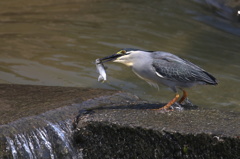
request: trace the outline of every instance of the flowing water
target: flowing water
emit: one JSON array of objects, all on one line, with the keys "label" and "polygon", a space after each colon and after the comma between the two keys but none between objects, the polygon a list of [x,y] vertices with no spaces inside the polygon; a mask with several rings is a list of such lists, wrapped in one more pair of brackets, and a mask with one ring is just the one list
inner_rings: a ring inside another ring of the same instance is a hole
[{"label": "flowing water", "polygon": [[46,121],[47,126],[44,127],[34,128],[31,131],[13,134],[9,133],[8,136],[5,136],[7,145],[6,151],[11,153],[8,158],[18,159],[19,158],[24,158],[32,159],[45,158],[54,159],[58,158],[71,159],[78,159],[82,158],[82,154],[74,146],[72,140],[72,134],[71,121],[65,121],[60,122],[56,123],[53,123]]},{"label": "flowing water", "polygon": [[108,63],[107,75],[108,81],[103,84],[97,82],[98,75],[94,63],[95,59],[116,53],[120,48],[136,48],[148,50],[159,50],[173,53],[202,67],[214,75],[220,81],[217,87],[211,86],[197,87],[189,90],[189,96],[192,102],[200,107],[221,109],[240,112],[240,51],[240,26],[237,20],[224,17],[214,12],[212,8],[198,1],[186,0],[177,1],[169,0],[153,0],[149,1],[137,0],[66,0],[51,1],[43,0],[39,1],[29,0],[9,0],[0,2],[0,82],[5,83],[84,87],[114,89],[128,91],[139,96],[144,99],[161,102],[166,102],[172,98],[174,94],[164,86],[160,86],[159,91],[153,88],[133,74],[129,68],[120,64]]}]

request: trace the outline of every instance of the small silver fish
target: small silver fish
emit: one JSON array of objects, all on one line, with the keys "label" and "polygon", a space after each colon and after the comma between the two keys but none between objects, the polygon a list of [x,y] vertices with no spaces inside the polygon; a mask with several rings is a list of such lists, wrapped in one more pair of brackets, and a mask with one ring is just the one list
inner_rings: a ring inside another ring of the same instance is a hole
[{"label": "small silver fish", "polygon": [[96,65],[97,70],[99,74],[98,81],[99,81],[103,82],[107,80],[105,69],[103,63],[99,60],[101,59],[96,59],[95,63]]}]

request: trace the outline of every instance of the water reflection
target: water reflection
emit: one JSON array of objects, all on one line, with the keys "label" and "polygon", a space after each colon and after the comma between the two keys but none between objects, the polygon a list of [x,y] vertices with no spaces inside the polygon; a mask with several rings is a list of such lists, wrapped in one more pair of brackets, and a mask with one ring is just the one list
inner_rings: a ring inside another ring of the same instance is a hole
[{"label": "water reflection", "polygon": [[203,107],[208,107],[221,109],[240,110],[240,101],[237,96],[240,92],[238,88],[240,85],[240,67],[239,62],[240,56],[239,52],[240,48],[239,29],[239,24],[230,22],[217,17],[199,4],[193,1],[170,1],[166,0],[139,1],[134,0],[128,1],[114,1],[106,0],[94,1],[72,0],[68,1],[64,0],[54,1],[37,1],[22,0],[18,1],[6,1],[0,2],[0,59],[1,63],[0,72],[0,83],[7,83],[47,85],[72,86],[102,88],[124,90],[138,95],[144,99],[166,102],[174,96],[171,91],[164,87],[160,87],[160,91],[158,91],[139,79],[127,67],[117,64],[111,63],[107,64],[108,83],[102,84],[97,82],[98,75],[95,69],[94,62],[96,58],[103,57],[114,53],[120,49],[129,47],[150,50],[160,50],[174,53],[183,58],[185,58],[202,67],[218,78],[219,82],[219,86],[215,87],[196,87],[190,91],[190,98],[193,103]]}]

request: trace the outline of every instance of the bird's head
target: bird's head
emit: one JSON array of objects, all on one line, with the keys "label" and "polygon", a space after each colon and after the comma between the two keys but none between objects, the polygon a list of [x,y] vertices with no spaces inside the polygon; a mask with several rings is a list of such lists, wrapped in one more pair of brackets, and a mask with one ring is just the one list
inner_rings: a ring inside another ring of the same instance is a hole
[{"label": "bird's head", "polygon": [[140,58],[141,53],[145,52],[137,49],[124,49],[122,50],[121,50],[114,54],[113,55],[102,58],[100,60],[103,62],[111,61],[120,63],[124,64],[128,66],[132,66],[134,62],[137,59],[135,58]]}]

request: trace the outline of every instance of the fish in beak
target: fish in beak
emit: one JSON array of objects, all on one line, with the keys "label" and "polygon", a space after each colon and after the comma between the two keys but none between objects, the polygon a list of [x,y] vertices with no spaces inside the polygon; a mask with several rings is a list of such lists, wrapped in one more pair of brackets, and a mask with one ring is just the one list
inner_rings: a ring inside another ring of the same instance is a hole
[{"label": "fish in beak", "polygon": [[105,69],[105,65],[104,67],[103,63],[116,60],[117,58],[122,56],[126,53],[125,50],[122,50],[120,51],[115,54],[105,57],[97,59],[96,59],[95,63],[97,70],[99,74],[98,81],[99,81],[103,82],[107,80],[106,72]]}]

